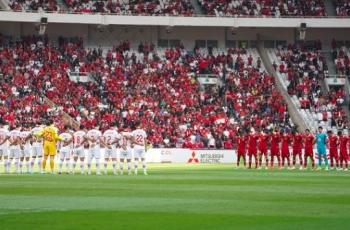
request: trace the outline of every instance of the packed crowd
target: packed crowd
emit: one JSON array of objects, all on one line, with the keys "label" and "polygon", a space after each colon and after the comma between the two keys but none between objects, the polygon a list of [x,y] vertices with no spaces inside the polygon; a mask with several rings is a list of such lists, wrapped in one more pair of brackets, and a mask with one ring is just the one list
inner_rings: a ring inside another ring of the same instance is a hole
[{"label": "packed crowd", "polygon": [[87,0],[65,0],[65,2],[69,8],[70,12],[87,13],[107,13],[124,14],[131,15],[129,14],[144,15],[184,15],[189,16],[193,14],[194,10],[189,0],[177,0],[173,1],[167,0],[146,0],[126,1],[122,0],[114,1],[101,0],[97,1]]},{"label": "packed crowd", "polygon": [[339,16],[345,17],[350,16],[350,1],[348,0],[335,0],[333,1],[336,8],[336,14]]},{"label": "packed crowd", "polygon": [[60,10],[60,8],[56,0],[9,0],[9,7],[14,11],[43,11],[56,12]]},{"label": "packed crowd", "polygon": [[[138,15],[177,15],[190,16],[194,14],[194,8],[190,0],[177,0],[173,1],[167,0],[136,0],[132,1],[126,0],[100,0],[96,1],[88,0],[64,0],[65,7],[59,5],[56,0],[10,0],[9,5],[13,11],[36,11],[40,10],[57,12],[58,11],[66,11],[78,13],[103,13],[124,14],[129,15],[133,14]],[[221,0],[197,0],[205,15],[224,16],[271,16],[275,17],[292,16],[326,16],[324,0],[292,0],[288,1],[266,0],[231,0],[227,1]],[[339,16],[346,16],[349,12],[349,2],[344,0],[335,0],[336,11]]]},{"label": "packed crowd", "polygon": [[77,13],[111,13],[115,14],[138,15],[179,15],[190,16],[194,13],[194,9],[190,1],[191,0],[177,0],[173,1],[167,0],[143,0],[129,1],[119,0],[115,1],[109,0],[100,0],[96,1],[88,0],[64,0],[65,8],[59,5],[56,0],[9,0],[9,7],[14,11],[43,11],[56,12],[65,11]]},{"label": "packed crowd", "polygon": [[220,0],[198,0],[199,3],[203,10],[205,14],[209,15],[220,16],[272,16],[276,17],[287,16],[326,16],[325,6],[323,0],[294,0],[288,1],[266,0],[232,0],[228,1]]},{"label": "packed crowd", "polygon": [[328,126],[342,128],[346,128],[346,116],[340,105],[343,105],[345,97],[345,92],[343,88],[330,88],[330,91],[326,94],[323,93],[321,89],[321,82],[328,73],[328,70],[324,56],[320,53],[321,47],[321,43],[316,41],[314,45],[299,44],[291,45],[281,48],[277,52],[277,56],[280,63],[274,63],[275,68],[288,83],[287,90],[290,95],[295,95],[298,97],[301,109],[309,110],[323,126]]},{"label": "packed crowd", "polygon": [[349,77],[350,75],[350,65],[349,54],[349,50],[347,47],[343,46],[339,48],[336,45],[334,40],[332,43],[332,54],[335,64],[337,72],[337,74]]},{"label": "packed crowd", "polygon": [[[138,119],[145,124],[149,139],[155,147],[183,147],[200,148],[204,147],[217,148],[231,148],[231,141],[238,126],[249,125],[253,127],[272,126],[276,124],[290,124],[285,103],[277,103],[272,98],[281,98],[274,86],[273,79],[262,69],[260,59],[254,58],[243,49],[231,49],[223,53],[214,55],[208,50],[195,49],[191,54],[181,46],[175,49],[155,50],[153,44],[145,43],[139,45],[139,50],[131,51],[129,42],[123,42],[111,49],[104,55],[102,49],[85,49],[81,39],[59,39],[57,47],[52,45],[46,37],[36,37],[32,36],[16,41],[2,39],[1,62],[0,67],[9,88],[19,88],[12,79],[24,78],[28,89],[39,101],[41,95],[45,95],[58,106],[54,109],[39,104],[42,112],[48,114],[53,110],[55,114],[65,112],[89,129],[99,125],[103,129],[115,121],[120,125],[131,125]],[[22,122],[18,119],[29,119],[28,116],[23,117],[17,108],[25,109],[21,104],[26,100],[20,100],[11,107],[5,106],[13,91],[3,90],[2,103],[3,119],[13,124]],[[209,86],[201,87],[194,76],[200,73],[208,73],[209,71],[225,81],[226,87]],[[76,83],[70,80],[67,71],[91,72],[96,82],[84,83]],[[33,117],[42,117],[40,113],[34,111]],[[236,98],[239,103],[233,103]]]}]

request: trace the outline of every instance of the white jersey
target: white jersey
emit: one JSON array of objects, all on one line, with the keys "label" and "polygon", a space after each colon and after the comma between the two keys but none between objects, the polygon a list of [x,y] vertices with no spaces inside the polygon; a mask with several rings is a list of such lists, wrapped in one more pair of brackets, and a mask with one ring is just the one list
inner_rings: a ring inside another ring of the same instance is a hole
[{"label": "white jersey", "polygon": [[[9,132],[8,130],[4,128],[0,128],[0,144],[9,136]],[[8,143],[7,141],[2,145],[0,145],[1,146],[5,147],[5,145],[6,147]]]},{"label": "white jersey", "polygon": [[147,135],[145,131],[141,129],[137,129],[132,132],[132,135],[134,139],[135,144],[135,148],[143,148],[144,150],[146,143]]},{"label": "white jersey", "polygon": [[103,134],[103,137],[104,141],[107,145],[111,145],[111,144],[119,139],[119,135],[117,131],[109,129],[110,130],[106,130]]},{"label": "white jersey", "polygon": [[24,140],[30,135],[30,131],[21,131],[20,134],[20,136],[22,140],[23,145],[25,150],[29,150],[31,148],[30,139],[27,139],[27,141]]},{"label": "white jersey", "polygon": [[98,130],[94,129],[89,131],[88,130],[87,136],[89,139],[93,139],[91,140],[89,140],[89,147],[91,148],[95,148],[93,147],[99,146],[100,142],[100,138],[102,135],[102,133]]},{"label": "white jersey", "polygon": [[68,142],[72,140],[73,138],[72,134],[67,132],[60,134],[59,137],[62,138],[61,147],[71,147],[71,144],[68,144],[68,145],[64,142]]},{"label": "white jersey", "polygon": [[127,132],[122,132],[120,137],[119,144],[123,149],[127,149],[131,148],[132,142],[131,144],[130,136],[131,138],[131,133]]},{"label": "white jersey", "polygon": [[41,138],[38,138],[34,135],[41,131],[42,128],[38,127],[36,127],[32,129],[31,132],[33,135],[32,141],[33,140],[32,146],[35,147],[42,147],[43,143]]},{"label": "white jersey", "polygon": [[9,133],[10,141],[13,142],[17,142],[17,144],[15,145],[11,145],[10,147],[15,149],[18,148],[19,148],[19,144],[18,140],[19,141],[21,137],[21,133],[20,131],[15,129],[15,130],[10,131]]},{"label": "white jersey", "polygon": [[73,134],[74,142],[74,148],[78,148],[83,147],[82,144],[84,142],[84,138],[86,134],[84,131],[80,130],[81,131],[77,131]]}]

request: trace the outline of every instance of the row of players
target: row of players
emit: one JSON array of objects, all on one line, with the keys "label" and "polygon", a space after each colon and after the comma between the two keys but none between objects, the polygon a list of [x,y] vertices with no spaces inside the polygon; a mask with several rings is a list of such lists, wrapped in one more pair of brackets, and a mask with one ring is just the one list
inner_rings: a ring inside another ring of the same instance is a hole
[{"label": "row of players", "polygon": [[[145,151],[147,135],[139,124],[133,132],[129,128],[125,128],[122,133],[118,133],[117,127],[112,127],[103,133],[97,129],[87,131],[82,125],[79,130],[73,131],[66,125],[59,136],[61,140],[58,143],[59,168],[57,172],[62,173],[63,164],[66,163],[67,172],[74,173],[79,159],[81,175],[85,173],[85,154],[86,150],[88,154],[87,160],[88,174],[91,174],[91,165],[94,158],[96,165],[96,173],[100,174],[101,160],[101,148],[105,148],[104,161],[104,173],[107,174],[108,161],[112,161],[113,171],[114,174],[123,174],[124,170],[124,164],[127,163],[128,174],[131,174],[131,161],[133,155],[134,161],[134,174],[138,173],[139,162],[142,162],[143,172],[147,176],[147,169],[145,159]],[[43,148],[42,139],[34,135],[39,132],[43,127],[38,126],[32,129],[28,127],[13,127],[9,132],[2,123],[0,126],[0,160],[4,158],[4,163],[5,173],[10,173],[11,163],[14,163],[17,173],[22,173],[24,164],[26,166],[27,172],[31,174],[36,160],[39,168],[45,173],[45,168],[42,164]],[[73,161],[71,164],[71,157],[73,157]]]},{"label": "row of players", "polygon": [[[344,135],[342,131],[338,131],[337,135],[330,131],[324,133],[323,128],[319,127],[316,134],[312,134],[309,129],[305,129],[305,133],[300,133],[295,130],[289,131],[279,131],[278,129],[274,129],[272,133],[269,134],[263,131],[261,132],[255,132],[255,130],[245,131],[239,130],[236,138],[237,150],[237,165],[238,167],[242,158],[245,166],[246,166],[246,155],[249,159],[248,169],[252,167],[252,160],[254,157],[256,169],[261,167],[263,158],[265,158],[265,167],[268,168],[269,161],[270,159],[270,167],[273,167],[275,158],[276,159],[279,167],[283,167],[287,161],[288,168],[295,169],[297,156],[299,159],[299,165],[300,169],[306,168],[309,157],[313,168],[315,168],[314,151],[315,143],[317,148],[318,165],[318,169],[321,169],[322,165],[322,161],[324,161],[326,170],[328,170],[328,157],[330,158],[330,163],[331,169],[334,169],[334,165],[338,170],[348,170],[348,164],[349,156],[348,149],[350,149],[350,136]],[[329,151],[329,157],[327,154],[327,148]],[[292,157],[292,167],[291,164],[291,155]]]}]

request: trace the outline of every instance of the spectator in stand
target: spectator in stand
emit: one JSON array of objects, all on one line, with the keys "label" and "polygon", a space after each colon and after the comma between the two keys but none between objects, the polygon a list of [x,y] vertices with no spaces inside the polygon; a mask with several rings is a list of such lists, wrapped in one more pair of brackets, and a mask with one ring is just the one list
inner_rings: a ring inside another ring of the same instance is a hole
[{"label": "spectator in stand", "polygon": [[190,16],[193,14],[194,10],[190,0],[151,0],[121,1],[101,0],[97,1],[87,0],[65,0],[65,2],[69,8],[70,12],[83,13],[103,13],[124,14],[131,15],[129,14],[142,15],[179,15]]},{"label": "spectator in stand", "polygon": [[203,10],[206,15],[221,16],[271,16],[275,17],[286,16],[326,16],[326,12],[324,2],[323,0],[302,0],[280,1],[269,1],[233,0],[224,1],[222,0],[198,0],[199,5],[201,6]]},{"label": "spectator in stand", "polygon": [[56,12],[60,10],[56,0],[9,0],[9,7],[14,11],[43,11]]},{"label": "spectator in stand", "polygon": [[334,4],[336,7],[336,12],[337,16],[346,17],[350,16],[350,1],[348,0],[333,0]]},{"label": "spectator in stand", "polygon": [[343,104],[345,95],[343,88],[330,88],[330,92],[323,93],[321,89],[321,83],[328,74],[328,70],[325,59],[320,51],[322,46],[320,42],[316,41],[313,45],[308,44],[290,45],[277,51],[277,56],[281,61],[278,68],[278,71],[286,82],[289,95],[295,95],[299,98],[300,108],[307,110],[314,114],[315,119],[322,125],[332,126],[336,126],[332,120],[332,117],[337,117],[337,121],[341,127],[346,123],[346,119],[344,111],[342,111],[341,106]]}]

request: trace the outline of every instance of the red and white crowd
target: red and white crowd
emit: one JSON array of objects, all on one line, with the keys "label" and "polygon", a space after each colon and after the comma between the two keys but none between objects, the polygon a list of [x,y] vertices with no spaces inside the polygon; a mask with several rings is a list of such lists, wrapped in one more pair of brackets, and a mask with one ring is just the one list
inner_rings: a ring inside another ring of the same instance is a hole
[{"label": "red and white crowd", "polygon": [[335,63],[337,74],[345,76],[350,76],[350,66],[349,53],[349,49],[344,46],[339,47],[338,48],[335,40],[333,40],[332,43],[332,55]]},{"label": "red and white crowd", "polygon": [[[56,0],[9,0],[9,5],[12,10],[17,11],[36,11],[41,10],[54,12],[65,11],[77,13],[105,13],[135,15],[173,15],[192,16],[195,11],[191,1],[187,0],[137,0],[133,1],[127,0],[64,0],[64,6],[58,4]],[[291,0],[287,1],[269,0],[198,0],[198,4],[205,15],[214,16],[245,16],[249,17],[256,16],[282,17],[291,16],[314,16],[321,17],[326,15],[324,0]],[[338,16],[349,16],[349,0],[335,0],[334,4],[336,8],[336,12]]]},{"label": "red and white crowd", "polygon": [[230,1],[222,0],[198,0],[198,1],[206,15],[221,16],[272,16],[276,17],[291,16],[326,16],[325,6],[323,0],[291,0],[287,1],[269,0],[228,0]]},{"label": "red and white crowd", "polygon": [[[156,147],[232,148],[233,130],[242,125],[250,125],[260,127],[269,124],[290,124],[285,103],[277,103],[272,98],[281,97],[275,88],[273,80],[262,68],[260,60],[252,57],[243,49],[230,49],[215,56],[197,49],[194,54],[190,54],[182,47],[164,50],[159,55],[152,44],[146,43],[139,46],[139,51],[128,51],[130,44],[124,42],[107,51],[106,55],[102,55],[102,49],[85,49],[80,39],[59,39],[58,48],[51,44],[46,37],[41,38],[32,36],[16,41],[2,39],[1,62],[0,69],[3,74],[2,81],[6,83],[2,92],[0,112],[3,120],[11,125],[22,124],[34,125],[49,116],[53,116],[57,120],[61,113],[65,112],[89,129],[99,125],[103,130],[116,120],[119,125],[130,125],[139,120],[145,125],[151,143]],[[224,87],[206,87],[202,90],[194,75],[201,73],[206,73],[209,69],[226,83]],[[96,83],[77,83],[70,80],[66,71],[71,70],[95,74]],[[38,101],[37,106],[25,106],[27,94],[22,93],[15,97],[17,90],[21,91],[25,87]],[[41,95],[45,95],[57,105],[54,109],[43,102]],[[21,116],[28,111],[30,116]]]},{"label": "red and white crowd", "polygon": [[320,42],[316,42],[313,45],[301,44],[290,45],[286,47],[279,48],[276,53],[278,59],[281,63],[274,63],[275,68],[287,82],[288,86],[287,87],[288,92],[291,96],[295,96],[299,99],[300,109],[309,110],[321,124],[331,127],[335,127],[342,129],[346,127],[347,123],[346,115],[344,111],[341,107],[344,103],[345,99],[345,92],[344,88],[330,88],[328,94],[321,90],[321,83],[328,74],[328,69],[325,58],[321,52],[321,46]]},{"label": "red and white crowd", "polygon": [[60,11],[60,6],[58,5],[56,0],[9,0],[9,7],[14,11],[41,11],[56,12]]},{"label": "red and white crowd", "polygon": [[334,4],[336,8],[336,12],[337,16],[347,17],[350,16],[350,1],[348,0],[333,0]]}]

